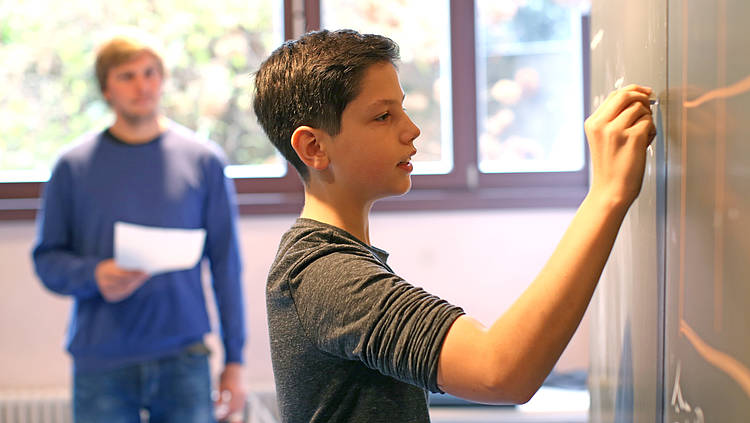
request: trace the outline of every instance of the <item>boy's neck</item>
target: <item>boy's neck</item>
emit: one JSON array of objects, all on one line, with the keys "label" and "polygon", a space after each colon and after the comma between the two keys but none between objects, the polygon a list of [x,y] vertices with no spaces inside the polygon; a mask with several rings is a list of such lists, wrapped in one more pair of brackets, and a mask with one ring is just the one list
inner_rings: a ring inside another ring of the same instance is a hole
[{"label": "boy's neck", "polygon": [[311,219],[337,227],[346,231],[354,236],[365,244],[370,245],[369,232],[369,214],[372,204],[357,205],[352,201],[338,202],[331,198],[323,195],[317,195],[305,189],[305,204],[300,217]]}]

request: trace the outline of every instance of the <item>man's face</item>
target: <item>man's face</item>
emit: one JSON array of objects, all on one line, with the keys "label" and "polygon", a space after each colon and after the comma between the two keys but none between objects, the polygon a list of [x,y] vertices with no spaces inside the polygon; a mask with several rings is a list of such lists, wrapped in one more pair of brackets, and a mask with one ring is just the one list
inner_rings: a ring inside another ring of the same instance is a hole
[{"label": "man's face", "polygon": [[346,188],[350,196],[364,202],[369,202],[384,197],[404,194],[411,188],[410,174],[413,169],[410,159],[416,152],[413,141],[421,132],[408,116],[402,106],[404,96],[395,67],[389,63],[379,63],[371,66],[366,70],[361,83],[361,90],[358,96],[347,105],[342,114],[340,133],[332,138],[328,151],[330,159],[330,169],[337,183]]},{"label": "man's face", "polygon": [[157,59],[149,53],[142,53],[130,61],[114,67],[109,70],[103,95],[118,118],[133,122],[139,122],[157,117],[161,93],[163,78]]}]

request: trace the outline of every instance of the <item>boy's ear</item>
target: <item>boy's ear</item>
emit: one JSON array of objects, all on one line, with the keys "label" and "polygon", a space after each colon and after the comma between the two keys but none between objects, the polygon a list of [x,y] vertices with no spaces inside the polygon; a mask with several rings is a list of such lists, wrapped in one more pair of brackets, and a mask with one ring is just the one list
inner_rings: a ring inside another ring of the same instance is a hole
[{"label": "boy's ear", "polygon": [[322,142],[326,132],[307,126],[299,126],[293,133],[291,139],[291,145],[303,163],[309,167],[316,170],[325,170],[329,164],[329,159]]}]

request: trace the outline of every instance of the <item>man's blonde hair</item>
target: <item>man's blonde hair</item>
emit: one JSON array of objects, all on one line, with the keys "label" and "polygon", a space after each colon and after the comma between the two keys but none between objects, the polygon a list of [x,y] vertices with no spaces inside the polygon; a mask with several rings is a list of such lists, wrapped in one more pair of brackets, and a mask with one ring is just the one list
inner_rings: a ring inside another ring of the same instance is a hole
[{"label": "man's blonde hair", "polygon": [[103,43],[97,50],[95,66],[95,72],[101,93],[105,91],[107,78],[109,72],[112,68],[128,62],[145,53],[151,55],[156,59],[159,72],[164,76],[165,70],[163,59],[159,53],[156,44],[152,41],[144,34],[132,33],[118,35]]}]

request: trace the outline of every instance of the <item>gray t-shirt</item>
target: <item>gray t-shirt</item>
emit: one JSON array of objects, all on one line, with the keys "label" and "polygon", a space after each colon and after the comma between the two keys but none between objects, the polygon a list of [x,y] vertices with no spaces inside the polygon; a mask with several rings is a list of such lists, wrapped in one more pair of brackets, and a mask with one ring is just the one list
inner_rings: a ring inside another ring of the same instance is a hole
[{"label": "gray t-shirt", "polygon": [[428,422],[427,391],[440,392],[437,382],[438,358],[445,335],[456,318],[463,314],[463,310],[409,284],[395,274],[386,263],[387,252],[365,245],[343,229],[301,217],[282,238],[278,252],[269,274],[267,289],[267,308],[273,366],[279,405],[283,422]]}]

